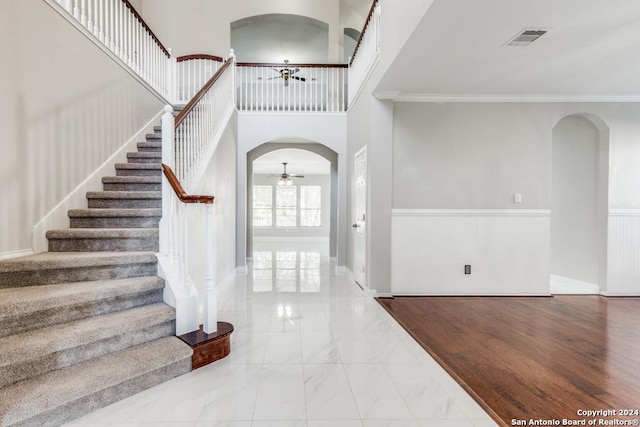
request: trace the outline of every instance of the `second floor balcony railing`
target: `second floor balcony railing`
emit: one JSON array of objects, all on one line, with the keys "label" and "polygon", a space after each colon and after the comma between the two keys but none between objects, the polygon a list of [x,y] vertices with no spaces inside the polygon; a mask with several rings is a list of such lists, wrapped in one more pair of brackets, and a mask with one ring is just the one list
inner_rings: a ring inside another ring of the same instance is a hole
[{"label": "second floor balcony railing", "polygon": [[347,84],[348,64],[300,64],[278,63],[237,63],[237,75],[236,79],[237,95],[237,110],[242,111],[317,112],[344,112],[347,108]]}]

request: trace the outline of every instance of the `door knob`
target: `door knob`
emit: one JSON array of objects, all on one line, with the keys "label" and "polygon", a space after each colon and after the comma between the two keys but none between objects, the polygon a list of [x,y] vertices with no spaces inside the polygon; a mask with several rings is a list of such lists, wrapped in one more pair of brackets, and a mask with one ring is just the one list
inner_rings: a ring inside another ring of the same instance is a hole
[{"label": "door knob", "polygon": [[352,228],[358,228],[358,224],[357,223],[353,223],[355,224],[352,224]]}]

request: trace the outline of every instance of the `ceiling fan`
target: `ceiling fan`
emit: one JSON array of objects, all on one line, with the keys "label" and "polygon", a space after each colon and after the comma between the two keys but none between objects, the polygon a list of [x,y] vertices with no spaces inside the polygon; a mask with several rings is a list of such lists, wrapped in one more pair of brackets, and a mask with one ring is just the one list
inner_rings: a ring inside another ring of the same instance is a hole
[{"label": "ceiling fan", "polygon": [[280,179],[278,183],[278,185],[290,185],[292,184],[291,177],[302,178],[304,178],[304,175],[294,174],[289,174],[286,170],[287,162],[283,162],[283,173],[281,174],[272,174],[269,176],[275,177],[279,177]]},{"label": "ceiling fan", "polygon": [[284,80],[284,86],[289,86],[289,80],[291,79],[300,81],[304,82],[307,80],[303,77],[296,76],[292,75],[299,72],[301,68],[292,68],[286,67],[290,60],[284,59],[285,67],[280,69],[272,67],[273,70],[279,72],[281,75],[267,79],[270,80],[281,78]]}]

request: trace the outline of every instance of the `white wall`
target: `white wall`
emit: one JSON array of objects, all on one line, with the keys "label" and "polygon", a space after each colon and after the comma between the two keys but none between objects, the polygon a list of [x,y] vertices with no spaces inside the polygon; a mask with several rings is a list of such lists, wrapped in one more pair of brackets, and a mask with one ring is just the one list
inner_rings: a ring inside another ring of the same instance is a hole
[{"label": "white wall", "polygon": [[[394,107],[393,102],[376,100],[371,94],[374,82],[370,79],[361,95],[350,109],[347,131],[348,145],[348,160],[349,172],[347,177],[349,185],[348,219],[350,224],[355,221],[354,204],[351,196],[355,187],[354,168],[354,158],[357,152],[365,146],[367,147],[367,199],[365,229],[366,241],[365,286],[372,291],[379,293],[386,293],[390,292],[391,274],[391,238],[392,178],[393,115]],[[354,232],[349,228],[348,253],[348,268],[354,272],[353,244]]]},{"label": "white wall", "polygon": [[[451,293],[472,293],[521,294],[548,293],[549,264],[541,260],[550,260],[551,157],[552,129],[561,118],[575,114],[596,117],[609,127],[610,152],[609,209],[620,218],[620,225],[612,226],[610,212],[607,269],[607,293],[640,293],[640,274],[634,266],[640,237],[640,218],[638,214],[640,173],[640,104],[576,103],[452,103],[448,104],[400,103],[395,105],[393,135],[393,202],[394,216],[392,266],[392,289],[402,289],[402,280],[411,265],[419,267],[411,273],[430,278],[434,271],[441,271],[438,281],[423,280],[420,293],[442,293],[441,283],[458,283],[465,253],[481,250],[495,255],[490,258],[476,256],[470,277],[465,277],[465,288],[454,288]],[[403,246],[409,241],[415,241],[415,234],[401,224],[411,218],[413,230],[449,230],[444,234],[449,237],[445,245],[438,239],[423,235],[421,251],[415,252]],[[443,263],[422,255],[433,252],[433,247],[442,247],[439,257],[458,261],[442,272]],[[489,283],[473,272],[495,270],[495,281]],[[527,271],[537,282],[528,281],[526,289],[521,287],[522,271]],[[442,212],[462,218],[457,222],[442,223]],[[489,215],[499,216],[502,221],[489,223],[483,219]],[[522,193],[522,204],[513,203],[514,192]],[[508,251],[510,262],[499,259]],[[538,230],[534,235],[523,230]],[[529,258],[536,261],[521,264]],[[459,233],[466,229],[470,234]]]},{"label": "white wall", "polygon": [[600,247],[607,243],[600,239],[607,224],[598,215],[599,201],[599,174],[600,132],[597,127],[588,120],[577,116],[570,116],[562,119],[553,129],[551,193],[552,206],[551,229],[551,273],[560,276],[596,285],[600,283]]},{"label": "white wall", "polygon": [[[552,121],[545,111],[534,107],[530,104],[422,104],[398,103],[395,110],[393,162],[393,208],[409,209],[414,208],[463,209],[550,208],[549,182],[550,167],[549,156]],[[523,203],[517,206],[513,202],[513,195],[517,192],[523,195]]]},{"label": "white wall", "polygon": [[[325,22],[329,25],[329,62],[338,61],[340,57],[339,42],[342,30],[339,25],[339,0],[309,1],[272,0],[267,2],[260,0],[222,0],[218,1],[198,0],[182,0],[178,2],[171,0],[142,0],[141,15],[166,47],[173,49],[173,53],[178,56],[193,53],[209,53],[222,56],[226,56],[230,48],[230,23],[240,19],[256,15],[279,13],[306,16]],[[274,57],[273,61],[283,59]]]},{"label": "white wall", "polygon": [[[315,175],[304,173],[305,178],[293,179],[295,185],[299,186],[308,185],[317,185],[321,187],[322,200],[321,211],[321,227],[300,227],[302,226],[282,228],[275,227],[275,219],[272,227],[253,227],[253,237],[300,237],[323,238],[329,238],[330,224],[331,183],[330,175]],[[274,189],[274,197],[278,179],[269,175],[257,174],[253,174],[253,185],[271,185]],[[251,205],[247,207],[251,210]]]},{"label": "white wall", "polygon": [[47,4],[39,0],[26,0],[19,2],[0,2],[1,31],[0,52],[6,60],[1,61],[0,85],[3,96],[0,124],[3,130],[3,153],[0,162],[0,255],[21,254],[32,249],[32,230],[35,225],[162,109],[162,102],[73,27]]}]

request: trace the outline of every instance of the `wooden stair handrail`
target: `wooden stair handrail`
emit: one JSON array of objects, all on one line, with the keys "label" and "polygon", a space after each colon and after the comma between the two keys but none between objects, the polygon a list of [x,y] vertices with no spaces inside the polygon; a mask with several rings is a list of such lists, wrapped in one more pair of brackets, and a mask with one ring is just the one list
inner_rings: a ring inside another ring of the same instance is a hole
[{"label": "wooden stair handrail", "polygon": [[206,54],[189,54],[191,55],[186,55],[175,58],[177,62],[181,62],[189,60],[204,59],[212,60],[215,61],[219,62],[223,62],[224,60],[223,58],[218,56]]},{"label": "wooden stair handrail", "polygon": [[174,191],[176,195],[180,201],[186,204],[198,203],[205,204],[213,204],[214,200],[214,196],[204,195],[190,195],[186,193],[172,169],[167,165],[163,163],[162,166],[164,174]]},{"label": "wooden stair handrail", "polygon": [[287,67],[310,68],[347,68],[349,64],[322,64],[304,63],[298,64],[286,63],[256,63],[242,62],[238,62],[235,66],[242,67]]},{"label": "wooden stair handrail", "polygon": [[127,0],[122,0],[125,4],[128,9],[132,12],[135,17],[146,30],[150,35],[163,52],[165,56],[169,58],[171,53],[167,50],[157,37],[131,3]]},{"label": "wooden stair handrail", "polygon": [[364,26],[361,32],[355,48],[350,60],[349,65],[350,66],[352,65],[362,41],[363,37],[375,11],[375,8],[379,0],[373,0],[373,2],[368,15],[365,21]]},{"label": "wooden stair handrail", "polygon": [[200,90],[187,104],[182,110],[175,118],[175,125],[176,130],[178,127],[189,113],[190,113],[198,102],[213,85],[218,79],[222,74],[229,66],[233,60],[233,56],[227,59],[227,60],[205,84]]}]

